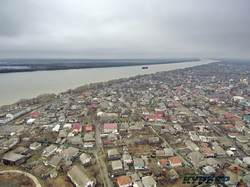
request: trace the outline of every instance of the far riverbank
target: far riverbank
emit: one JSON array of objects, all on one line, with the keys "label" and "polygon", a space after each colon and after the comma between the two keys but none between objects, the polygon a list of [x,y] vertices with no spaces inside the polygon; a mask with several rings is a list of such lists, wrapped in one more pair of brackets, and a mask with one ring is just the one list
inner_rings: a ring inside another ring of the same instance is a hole
[{"label": "far riverbank", "polygon": [[199,59],[5,59],[7,60],[0,59],[0,73],[13,73],[22,72],[45,71],[65,70],[76,69],[80,69],[103,68],[116,67],[135,66],[165,64],[180,63],[194,61],[199,61]]}]

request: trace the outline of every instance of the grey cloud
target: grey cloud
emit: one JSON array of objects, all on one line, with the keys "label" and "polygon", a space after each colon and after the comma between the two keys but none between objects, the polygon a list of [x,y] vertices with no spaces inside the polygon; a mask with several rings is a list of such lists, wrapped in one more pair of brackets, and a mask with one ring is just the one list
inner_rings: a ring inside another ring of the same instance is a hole
[{"label": "grey cloud", "polygon": [[94,0],[88,1],[76,0],[72,1],[62,0],[56,0],[52,1],[48,0],[39,1],[25,0],[2,0],[0,3],[0,58],[9,57],[71,57],[84,58],[90,57],[97,58],[122,57],[126,58],[135,57],[149,58],[178,57],[229,57],[249,57],[248,53],[250,46],[250,25],[248,24],[250,16],[248,9],[250,6],[250,1],[246,0],[241,0],[237,1],[231,0],[202,0],[198,1],[194,0],[182,0],[178,1],[166,0],[153,1],[145,0],[129,1],[117,0],[102,1]]}]

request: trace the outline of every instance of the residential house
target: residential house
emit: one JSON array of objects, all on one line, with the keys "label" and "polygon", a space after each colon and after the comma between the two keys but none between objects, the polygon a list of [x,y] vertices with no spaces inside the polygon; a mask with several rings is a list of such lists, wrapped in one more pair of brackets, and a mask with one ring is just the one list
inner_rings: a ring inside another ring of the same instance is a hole
[{"label": "residential house", "polygon": [[223,124],[222,127],[223,127],[225,131],[234,131],[235,130],[235,126],[232,124]]},{"label": "residential house", "polygon": [[56,126],[52,128],[52,132],[59,132],[60,126],[58,123]]},{"label": "residential house", "polygon": [[61,152],[61,155],[64,160],[67,161],[73,158],[78,154],[79,150],[79,149],[72,147],[70,147],[66,149]]},{"label": "residential house", "polygon": [[183,129],[181,125],[177,124],[173,126],[175,127],[173,128],[175,128],[177,132],[183,132]]},{"label": "residential house", "polygon": [[226,154],[225,150],[220,146],[218,145],[216,145],[212,147],[215,154],[219,156],[225,156]]},{"label": "residential house", "polygon": [[128,154],[123,154],[122,157],[123,162],[127,163],[128,164],[132,163],[133,161],[131,155],[127,153]]},{"label": "residential house", "polygon": [[192,151],[199,151],[199,147],[193,142],[190,140],[186,140],[185,143],[188,148]]},{"label": "residential house", "polygon": [[244,134],[249,135],[250,135],[250,128],[246,128],[248,127],[244,128],[243,132],[244,130]]},{"label": "residential house", "polygon": [[157,162],[158,166],[162,168],[166,168],[168,164],[168,161],[166,159],[162,159]]},{"label": "residential house", "polygon": [[78,121],[77,117],[73,116],[72,116],[68,118],[68,122],[71,123],[77,123]]},{"label": "residential house", "polygon": [[6,114],[6,117],[13,119],[12,120],[30,111],[30,109],[28,108],[23,108],[19,109],[13,110]]},{"label": "residential house", "polygon": [[199,136],[200,141],[204,142],[208,142],[211,141],[207,138],[209,137],[203,136]]},{"label": "residential house", "polygon": [[117,178],[117,183],[119,187],[131,187],[132,186],[132,182],[131,177],[130,177],[126,175],[118,177]]},{"label": "residential house", "polygon": [[57,155],[53,156],[53,158],[49,161],[49,165],[53,167],[57,167],[62,159],[62,157],[58,155]]},{"label": "residential house", "polygon": [[133,158],[134,164],[134,169],[137,170],[143,170],[147,167],[146,166],[143,159],[141,158]]},{"label": "residential house", "polygon": [[6,149],[7,150],[13,148],[15,146],[19,143],[19,138],[14,137],[12,138],[11,138],[3,143],[2,149]]},{"label": "residential house", "polygon": [[30,148],[31,150],[35,150],[39,148],[40,146],[41,148],[41,143],[35,142],[31,144],[30,143]]},{"label": "residential house", "polygon": [[35,123],[36,119],[35,118],[31,118],[27,120],[26,123],[26,124],[30,125]]},{"label": "residential house", "polygon": [[26,160],[26,157],[23,155],[18,154],[14,153],[9,153],[5,155],[4,155],[2,159],[3,159],[3,163],[7,165],[18,165],[22,163]]},{"label": "residential house", "polygon": [[188,158],[190,159],[192,164],[193,164],[195,168],[199,168],[201,164],[199,163],[204,160],[204,156],[199,152],[192,152],[188,154],[187,157]]},{"label": "residential house", "polygon": [[171,157],[167,160],[169,160],[169,163],[171,167],[175,167],[182,166],[182,161],[178,158],[180,157],[174,156],[176,157]]},{"label": "residential house", "polygon": [[95,141],[94,134],[92,133],[85,133],[84,138],[83,138],[85,142],[94,142]]},{"label": "residential house", "polygon": [[108,159],[119,159],[120,157],[120,155],[117,149],[115,148],[113,149],[111,149],[107,151],[108,155]]},{"label": "residential house", "polygon": [[130,176],[132,180],[133,183],[137,182],[141,180],[140,177],[137,172],[135,172],[130,175]]},{"label": "residential house", "polygon": [[64,129],[62,130],[60,130],[59,133],[58,138],[66,138],[68,134],[66,130]]},{"label": "residential house", "polygon": [[208,147],[208,144],[204,142],[201,142],[200,145],[202,148]]},{"label": "residential house", "polygon": [[164,150],[156,150],[156,156],[159,157],[165,157],[165,154]]},{"label": "residential house", "polygon": [[[242,178],[242,176],[238,174],[239,173],[235,171],[228,168],[229,169],[224,170],[224,175],[229,177],[229,181],[225,181],[225,185],[227,186],[231,186],[236,187],[238,183],[239,183]],[[235,166],[237,167],[236,164]]]},{"label": "residential house", "polygon": [[146,120],[150,122],[154,122],[155,121],[155,117],[152,115],[147,115],[146,118]]},{"label": "residential house", "polygon": [[145,169],[147,169],[149,164],[148,157],[143,155],[141,157],[144,161],[145,165]]},{"label": "residential house", "polygon": [[234,139],[242,134],[236,133],[229,133],[228,135],[229,137]]},{"label": "residential house", "polygon": [[214,168],[216,168],[220,167],[220,165],[218,161],[216,159],[212,158],[209,158],[205,159],[205,160],[207,164],[208,165]]},{"label": "residential house", "polygon": [[142,177],[142,182],[144,186],[145,187],[157,187],[157,183],[156,182],[152,176],[144,176],[146,177]]},{"label": "residential house", "polygon": [[4,118],[0,118],[0,124],[3,124],[8,122],[12,120],[12,118],[8,117],[2,117]]},{"label": "residential house", "polygon": [[141,181],[138,181],[133,183],[133,187],[144,187]]},{"label": "residential house", "polygon": [[156,116],[161,116],[161,118],[164,114],[164,112],[162,111],[157,111],[155,112]]},{"label": "residential house", "polygon": [[207,147],[203,148],[204,155],[205,154],[208,158],[210,156],[214,156],[214,154],[213,150],[209,147]]},{"label": "residential house", "polygon": [[67,123],[62,127],[65,129],[71,129],[72,128],[72,124]]},{"label": "residential house", "polygon": [[206,174],[206,175],[210,175],[216,173],[215,169],[213,167],[209,166],[206,166],[202,168],[202,172]]},{"label": "residential house", "polygon": [[85,128],[86,132],[90,132],[94,129],[93,128],[91,124],[87,124]]},{"label": "residential house", "polygon": [[142,114],[145,115],[150,115],[149,111],[147,110],[143,110]]},{"label": "residential house", "polygon": [[118,132],[118,128],[117,123],[104,123],[103,128],[103,132],[106,133],[117,133]]},{"label": "residential house", "polygon": [[249,123],[250,121],[250,116],[245,116],[244,115],[243,120]]},{"label": "residential house", "polygon": [[116,161],[112,161],[111,166],[112,166],[112,170],[114,171],[118,170],[122,170],[123,169],[123,165],[121,161],[122,160],[114,160]]},{"label": "residential house", "polygon": [[100,120],[103,121],[107,121],[105,122],[116,120],[118,118],[118,114],[116,113],[104,113],[100,115]]},{"label": "residential house", "polygon": [[172,123],[177,123],[178,122],[176,118],[177,117],[171,116],[169,118],[171,122],[172,120]]},{"label": "residential house", "polygon": [[43,156],[48,157],[55,153],[55,152],[57,148],[57,146],[53,144],[51,144],[51,145],[45,148],[43,152]]},{"label": "residential house", "polygon": [[69,144],[76,145],[82,145],[83,143],[83,141],[80,135],[72,137],[69,137],[67,141]]},{"label": "residential house", "polygon": [[75,166],[71,167],[73,168],[67,172],[67,174],[68,176],[75,185],[75,186],[80,187],[91,187],[95,186],[95,180],[90,179],[84,171],[80,166],[75,165]]},{"label": "residential house", "polygon": [[80,155],[80,159],[83,164],[87,164],[91,162],[91,156],[85,153],[83,153]]},{"label": "residential house", "polygon": [[82,125],[80,124],[75,124],[73,127],[73,131],[71,132],[76,133],[81,133],[82,131]]},{"label": "residential house", "polygon": [[165,157],[166,156],[174,156],[174,152],[173,152],[172,148],[164,148]]},{"label": "residential house", "polygon": [[222,136],[223,137],[218,137],[217,140],[218,141],[220,146],[223,147],[230,147],[234,144],[226,137]]},{"label": "residential house", "polygon": [[247,144],[238,144],[238,146],[240,146],[243,151],[249,156],[250,156],[250,143],[245,143]]},{"label": "residential house", "polygon": [[243,160],[243,161],[249,168],[250,164],[250,157],[244,157]]},{"label": "residential house", "polygon": [[197,132],[190,131],[189,134],[191,140],[194,141],[200,141],[199,136],[195,133]]},{"label": "residential house", "polygon": [[148,140],[149,144],[153,144],[158,143],[160,142],[160,138],[158,137],[149,137]]},{"label": "residential house", "polygon": [[222,122],[217,118],[212,118],[210,117],[206,119],[207,122],[211,124],[219,124]]},{"label": "residential house", "polygon": [[59,116],[58,121],[61,122],[65,122],[66,119],[65,114],[64,116],[63,114]]},{"label": "residential house", "polygon": [[245,135],[246,136],[242,135],[241,136],[237,136],[236,139],[238,142],[243,143],[248,143],[249,141],[249,137]]},{"label": "residential house", "polygon": [[169,175],[171,180],[178,179],[179,179],[179,175],[176,171],[175,169],[171,169],[169,172]]},{"label": "residential house", "polygon": [[230,150],[227,150],[226,153],[228,156],[234,156],[234,152]]},{"label": "residential house", "polygon": [[107,139],[107,140],[111,140],[114,141],[118,140],[118,136],[119,137],[117,134],[110,133],[112,134],[108,134]]},{"label": "residential house", "polygon": [[84,148],[93,148],[94,146],[94,142],[84,142],[84,146],[83,144]]},{"label": "residential house", "polygon": [[236,121],[235,123],[235,127],[237,131],[242,132],[243,132],[243,131],[245,127],[245,125],[240,121]]},{"label": "residential house", "polygon": [[155,122],[164,123],[166,123],[166,119],[165,119],[161,116],[156,116],[155,118]]}]

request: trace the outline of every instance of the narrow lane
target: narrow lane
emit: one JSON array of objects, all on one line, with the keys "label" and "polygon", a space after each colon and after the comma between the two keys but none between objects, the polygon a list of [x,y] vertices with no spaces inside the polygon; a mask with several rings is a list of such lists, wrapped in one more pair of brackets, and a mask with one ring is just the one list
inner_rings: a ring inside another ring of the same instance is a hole
[{"label": "narrow lane", "polygon": [[99,165],[101,174],[102,176],[103,182],[105,187],[113,187],[113,184],[110,179],[108,174],[108,170],[104,159],[101,155],[105,154],[104,153],[104,152],[101,140],[100,133],[100,123],[99,123],[94,120],[93,119],[93,124],[95,124],[96,130],[95,138],[96,140],[96,147],[97,147],[96,151],[95,156]]},{"label": "narrow lane", "polygon": [[155,134],[156,135],[170,148],[172,149],[176,156],[178,156],[186,166],[191,168],[197,173],[196,169],[193,167],[191,163],[190,163],[179,154],[166,140],[166,139],[158,134],[152,126],[150,126],[151,129]]}]

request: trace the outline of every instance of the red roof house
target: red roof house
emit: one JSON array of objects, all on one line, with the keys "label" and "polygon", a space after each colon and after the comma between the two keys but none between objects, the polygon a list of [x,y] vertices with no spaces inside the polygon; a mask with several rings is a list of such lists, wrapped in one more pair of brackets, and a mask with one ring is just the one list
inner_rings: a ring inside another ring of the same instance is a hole
[{"label": "red roof house", "polygon": [[158,161],[158,165],[162,168],[163,168],[167,167],[168,161],[166,159],[162,159]]},{"label": "red roof house", "polygon": [[158,122],[166,123],[166,121],[163,117],[159,116],[156,116],[155,121]]},{"label": "red roof house", "polygon": [[169,158],[169,162],[171,167],[175,167],[182,166],[182,161],[178,158],[180,157],[174,156],[176,157],[171,157]]},{"label": "red roof house", "polygon": [[131,177],[130,177],[126,175],[118,177],[117,178],[117,183],[119,187],[127,187],[132,186],[132,181]]},{"label": "red roof house", "polygon": [[104,140],[103,141],[104,144],[108,144],[112,142],[111,138],[110,140],[106,139]]},{"label": "red roof house", "polygon": [[37,112],[31,112],[30,116],[35,117],[39,116],[41,114]]},{"label": "red roof house", "polygon": [[214,156],[214,154],[213,150],[209,147],[205,147],[204,149],[203,147],[203,150],[206,156]]},{"label": "red roof house", "polygon": [[227,135],[231,138],[235,138],[241,135],[240,133],[230,133]]},{"label": "red roof house", "polygon": [[177,91],[181,93],[185,93],[186,92],[182,89],[178,89]]},{"label": "red roof house", "polygon": [[200,143],[201,147],[207,147],[209,145],[207,143],[203,142]]},{"label": "red roof house", "polygon": [[82,132],[82,125],[80,124],[75,124],[73,127],[73,132],[77,133]]},{"label": "red roof house", "polygon": [[142,114],[145,115],[149,115],[150,114],[148,110],[143,110]]},{"label": "red roof house", "polygon": [[88,132],[93,130],[91,129],[93,129],[91,124],[87,124],[85,128],[85,130]]},{"label": "red roof house", "polygon": [[232,114],[228,113],[223,115],[225,116],[223,117],[227,118],[232,119],[238,118]]},{"label": "red roof house", "polygon": [[156,111],[156,115],[159,116],[163,116],[164,114],[164,112],[162,111]]},{"label": "red roof house", "polygon": [[90,96],[92,94],[89,92],[83,92],[82,95],[85,96]]},{"label": "red roof house", "polygon": [[146,120],[148,120],[150,122],[154,122],[155,121],[155,117],[152,115],[148,115],[147,117],[146,115]]},{"label": "red roof house", "polygon": [[118,128],[117,123],[104,123],[103,128],[104,133],[117,133],[118,132]]}]

